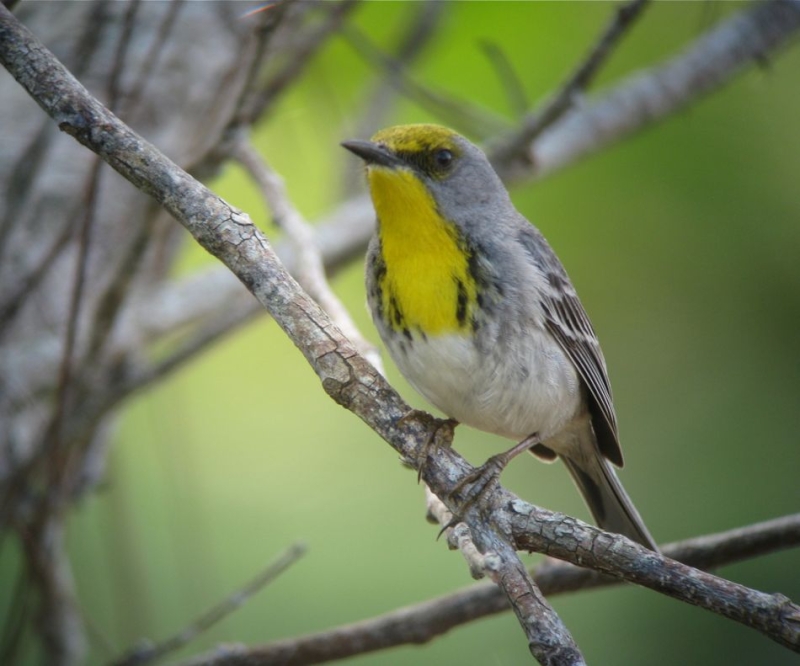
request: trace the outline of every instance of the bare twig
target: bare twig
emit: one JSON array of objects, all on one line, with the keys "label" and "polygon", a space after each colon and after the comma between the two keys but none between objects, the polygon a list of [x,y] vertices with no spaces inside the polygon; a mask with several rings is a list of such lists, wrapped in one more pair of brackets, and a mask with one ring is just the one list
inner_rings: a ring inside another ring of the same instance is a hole
[{"label": "bare twig", "polygon": [[[336,2],[324,3],[316,3],[312,8],[322,13],[322,19],[315,25],[301,32],[292,36],[291,48],[283,48],[284,52],[270,52],[280,63],[278,69],[269,75],[267,83],[243,101],[233,123],[235,129],[250,125],[263,114],[265,110],[290,84],[294,82],[313,56],[325,42],[327,37],[339,30],[344,21],[357,4],[359,0],[340,0]],[[285,9],[283,5],[292,5],[292,1],[277,3],[278,6],[267,13],[291,11],[291,7]],[[300,6],[299,11],[306,10]]]},{"label": "bare twig", "polygon": [[[219,649],[191,658],[181,666],[263,666],[278,663],[288,666],[302,666],[345,658],[402,645],[425,643],[459,626],[484,617],[510,610],[508,600],[493,583],[482,582],[452,593],[368,619],[317,633],[229,651]],[[721,566],[800,545],[800,513],[729,531],[664,545],[661,551],[668,557],[696,567]],[[548,596],[620,584],[621,580],[564,562],[548,560],[534,571],[534,579],[542,592]],[[441,514],[440,519],[450,521],[446,515]]]},{"label": "bare twig", "polygon": [[[370,136],[379,129],[389,111],[398,91],[398,84],[394,79],[401,75],[399,71],[405,71],[423,52],[425,48],[436,35],[444,12],[450,8],[445,2],[424,2],[422,3],[409,3],[409,8],[413,8],[414,14],[400,39],[393,57],[398,67],[386,73],[376,84],[367,101],[364,105],[365,109],[356,122],[351,136]],[[358,191],[357,185],[363,182],[361,172],[349,169],[344,171],[343,192],[347,194]]]},{"label": "bare twig", "polygon": [[496,75],[504,90],[510,109],[515,118],[523,116],[529,106],[524,87],[514,67],[503,48],[498,44],[492,41],[485,40],[480,42],[481,49],[494,69]]},{"label": "bare twig", "polygon": [[[796,0],[769,0],[737,13],[695,41],[690,48],[666,63],[641,72],[620,83],[593,103],[574,108],[557,123],[541,133],[536,140],[523,143],[521,135],[489,150],[490,158],[504,180],[511,181],[532,176],[543,177],[669,116],[724,85],[746,66],[776,52],[788,44],[800,26],[800,2]],[[508,157],[528,152],[529,158],[512,160]]]},{"label": "bare twig", "polygon": [[186,627],[171,637],[157,644],[145,643],[134,647],[118,660],[112,662],[113,666],[137,666],[154,662],[183,647],[213,626],[235,611],[299,560],[306,553],[306,545],[299,543],[293,545],[280,555],[255,577],[226,598],[211,608]]},{"label": "bare twig", "polygon": [[57,390],[53,412],[48,425],[46,443],[42,455],[46,453],[49,457],[46,461],[49,468],[49,496],[48,507],[53,508],[61,502],[66,479],[62,472],[65,457],[64,444],[62,436],[62,424],[73,390],[75,351],[79,315],[82,305],[88,265],[88,256],[96,210],[99,185],[103,164],[100,159],[96,159],[92,166],[87,187],[85,211],[80,225],[74,279],[71,290],[69,312],[59,366]]},{"label": "bare twig", "polygon": [[485,577],[485,558],[472,541],[471,533],[465,524],[461,523],[450,527],[453,516],[444,503],[431,491],[429,487],[425,486],[426,508],[428,519],[444,528],[444,533],[450,548],[460,550],[469,567],[471,576],[475,579],[479,579]]},{"label": "bare twig", "polygon": [[15,287],[10,294],[0,305],[0,337],[9,325],[17,311],[23,303],[25,298],[37,287],[54,261],[68,245],[77,225],[80,221],[80,215],[76,214],[71,216],[63,225],[61,230],[33,267],[28,273],[17,278]]},{"label": "bare twig", "polygon": [[404,63],[384,53],[364,34],[354,27],[349,25],[343,27],[342,34],[356,51],[369,63],[386,71],[389,76],[386,80],[397,87],[399,91],[423,107],[430,110],[464,133],[480,139],[496,134],[509,126],[508,122],[490,111],[466,100],[430,88],[416,81],[405,70]]},{"label": "bare twig", "polygon": [[647,5],[650,0],[629,0],[625,4],[617,8],[612,19],[588,54],[554,96],[549,99],[542,107],[525,118],[518,129],[494,147],[493,154],[498,161],[512,162],[528,159],[530,155],[526,148],[548,127],[562,117],[564,113],[573,106],[578,95],[586,90],[602,67],[620,40],[624,36]]},{"label": "bare twig", "polygon": [[233,155],[256,182],[277,226],[283,229],[286,233],[297,261],[294,273],[296,279],[336,324],[352,343],[358,352],[364,356],[384,375],[383,365],[376,347],[367,341],[360,332],[344,306],[328,284],[321,254],[317,246],[313,229],[289,200],[282,178],[275,173],[249,141],[242,137],[236,144]]},{"label": "bare twig", "polygon": [[144,62],[143,62],[134,82],[125,93],[122,104],[127,112],[136,106],[139,102],[163,51],[171,32],[184,5],[185,0],[173,0],[166,9],[166,15],[160,23],[153,43]]},{"label": "bare twig", "polygon": [[110,387],[111,399],[108,403],[108,409],[132,393],[138,391],[163,378],[195,357],[202,351],[262,313],[262,308],[254,300],[252,306],[234,309],[228,312],[221,312],[205,325],[200,327],[163,358],[153,362],[144,362],[125,372],[119,382]]}]

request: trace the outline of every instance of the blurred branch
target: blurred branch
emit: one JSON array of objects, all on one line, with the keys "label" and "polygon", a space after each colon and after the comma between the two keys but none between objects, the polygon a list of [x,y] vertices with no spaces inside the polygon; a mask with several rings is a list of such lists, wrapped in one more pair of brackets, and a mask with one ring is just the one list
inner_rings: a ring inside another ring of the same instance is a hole
[{"label": "blurred branch", "polygon": [[[182,666],[262,666],[278,663],[288,666],[302,666],[351,657],[403,645],[423,644],[461,625],[492,615],[510,610],[508,600],[493,583],[479,583],[447,595],[395,610],[379,616],[314,634],[277,641],[261,646],[219,649],[188,659]],[[663,554],[685,564],[701,568],[718,567],[800,545],[800,513],[732,530],[665,545],[661,548]],[[544,594],[548,596],[622,584],[621,580],[563,562],[548,560],[532,572],[536,583]]]},{"label": "blurred branch", "polygon": [[255,577],[173,636],[157,644],[144,643],[136,646],[130,650],[120,659],[112,662],[113,666],[139,666],[157,661],[183,647],[194,640],[201,634],[237,610],[252,597],[273,581],[306,554],[306,545],[299,543],[293,545],[280,555]]},{"label": "blurred branch", "polygon": [[[437,34],[444,11],[449,9],[448,3],[427,1],[419,3],[409,3],[408,7],[414,10],[414,16],[401,36],[393,57],[398,66],[379,79],[365,104],[365,110],[357,120],[353,132],[354,136],[370,136],[381,127],[400,89],[396,79],[401,75],[398,70],[404,71],[422,54],[426,47]],[[343,178],[343,191],[345,195],[358,191],[361,181],[361,174],[354,170],[345,170]]]},{"label": "blurred branch", "polygon": [[524,86],[516,70],[501,46],[492,41],[484,40],[478,44],[492,66],[499,81],[504,89],[511,112],[516,116],[522,116],[527,110],[529,105]]},{"label": "blurred branch", "polygon": [[537,123],[532,120],[529,130],[524,127],[488,148],[490,158],[503,179],[509,181],[548,175],[673,114],[724,85],[749,64],[763,61],[791,42],[800,27],[800,0],[767,0],[753,5],[735,14],[696,40],[689,49],[665,63],[635,75],[616,85],[594,102],[572,110],[532,140],[526,141],[527,133],[537,129]]},{"label": "blurred branch", "polygon": [[[262,63],[270,56],[279,61],[278,68],[268,76],[265,85],[260,87],[252,86],[253,94],[243,100],[231,128],[248,127],[263,115],[267,107],[291,84],[295,82],[313,56],[317,53],[328,37],[341,29],[344,21],[360,0],[338,0],[334,2],[315,3],[314,9],[320,12],[322,16],[318,24],[302,31],[295,31],[290,47],[279,51],[265,50],[257,62]],[[291,12],[293,3],[298,5],[301,12],[305,11],[302,3],[295,0],[283,0],[268,9],[267,14],[285,11]],[[258,72],[254,68],[253,75]]]},{"label": "blurred branch", "polygon": [[483,139],[508,127],[509,123],[496,114],[467,100],[458,98],[417,82],[406,70],[405,63],[397,58],[387,55],[354,26],[346,25],[342,29],[342,34],[361,57],[371,65],[386,72],[386,81],[397,88],[399,92],[424,108],[429,110],[466,134]]},{"label": "blurred branch", "polygon": [[614,16],[594,46],[573,73],[556,93],[541,108],[524,118],[519,128],[510,136],[498,143],[493,150],[493,158],[500,162],[513,164],[520,160],[529,159],[530,154],[527,148],[542,132],[558,120],[575,104],[577,97],[587,89],[598,73],[621,39],[632,26],[643,10],[648,4],[649,0],[630,0],[615,10]]}]

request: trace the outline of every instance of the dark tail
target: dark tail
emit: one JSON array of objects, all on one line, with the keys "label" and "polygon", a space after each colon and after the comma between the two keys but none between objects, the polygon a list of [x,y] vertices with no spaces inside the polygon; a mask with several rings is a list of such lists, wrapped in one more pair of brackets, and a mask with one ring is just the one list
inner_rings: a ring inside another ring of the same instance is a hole
[{"label": "dark tail", "polygon": [[579,461],[561,456],[565,464],[598,525],[605,530],[623,535],[658,553],[658,548],[636,509],[620,483],[612,466],[599,452]]}]

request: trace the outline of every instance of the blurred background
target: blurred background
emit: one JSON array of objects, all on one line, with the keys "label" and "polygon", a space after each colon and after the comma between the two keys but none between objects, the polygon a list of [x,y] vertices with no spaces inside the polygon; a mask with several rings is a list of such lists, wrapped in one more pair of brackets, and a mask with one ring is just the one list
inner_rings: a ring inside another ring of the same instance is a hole
[{"label": "blurred background", "polygon": [[[518,184],[511,194],[517,206],[546,235],[569,272],[600,337],[610,372],[626,461],[621,478],[656,539],[663,543],[740,526],[797,511],[800,504],[800,352],[797,333],[800,322],[800,49],[795,48],[735,79],[732,84],[665,122],[539,182]],[[187,656],[222,642],[261,643],[356,621],[470,585],[467,567],[424,520],[424,493],[390,448],[355,417],[326,398],[312,370],[274,323],[261,317],[147,392],[130,399],[117,426],[109,466],[100,491],[84,500],[70,518],[68,541],[91,643],[91,664],[103,663],[141,637],[165,638],[241,584],[294,541],[308,544],[307,557],[246,605],[174,657]],[[532,105],[554,91],[583,56],[615,9],[611,3],[448,2],[436,36],[410,70],[415,79],[433,90],[470,100],[514,125],[508,97],[482,45],[500,46]],[[362,57],[346,34],[333,37],[254,135],[257,147],[283,177],[293,201],[311,221],[327,213],[360,178],[360,164],[337,145],[363,131],[358,116],[384,73]],[[591,664],[791,664],[798,658],[754,631],[643,589],[627,587],[562,596],[552,600]],[[745,6],[738,3],[655,3],[626,38],[600,77],[597,89],[678,52],[717,21]],[[400,648],[352,660],[359,664],[519,664],[531,660],[514,616],[506,614],[461,627],[427,646]],[[587,512],[561,465],[545,466],[532,458],[516,460],[504,474],[502,483],[528,501],[589,520]],[[800,600],[800,554],[795,550],[724,568],[720,574],[749,586]],[[375,43],[391,48],[416,10],[414,2],[367,2],[354,10],[348,23]],[[272,239],[278,237],[256,189],[240,168],[230,166],[210,183],[215,192],[250,214]],[[378,341],[366,312],[360,259],[335,276],[333,285],[368,338]],[[476,465],[508,443],[464,427],[457,430],[455,447]],[[440,122],[441,117],[402,98],[383,123]],[[0,561],[0,612],[21,563],[14,548],[3,548]],[[189,274],[215,261],[187,237],[176,271]],[[431,408],[406,385],[387,357],[389,379],[412,405]]]}]

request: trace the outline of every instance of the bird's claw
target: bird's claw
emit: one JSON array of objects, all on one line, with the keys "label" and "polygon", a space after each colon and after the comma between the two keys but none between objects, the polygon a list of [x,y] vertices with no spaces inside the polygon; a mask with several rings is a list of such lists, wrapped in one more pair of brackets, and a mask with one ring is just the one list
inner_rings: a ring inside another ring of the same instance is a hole
[{"label": "bird's claw", "polygon": [[413,409],[398,419],[397,424],[402,425],[407,421],[414,419],[424,422],[427,426],[428,435],[416,459],[411,465],[417,467],[417,482],[420,482],[432,449],[439,447],[449,447],[452,443],[454,430],[459,422],[453,419],[439,419],[424,411]]},{"label": "bird's claw", "polygon": [[[437,540],[448,529],[453,527],[462,521],[467,512],[481,500],[494,490],[498,483],[500,475],[508,462],[503,454],[490,457],[481,467],[476,469],[456,484],[448,496],[456,505],[452,518],[442,528],[437,536]],[[462,499],[456,503],[455,497],[462,494]]]}]

